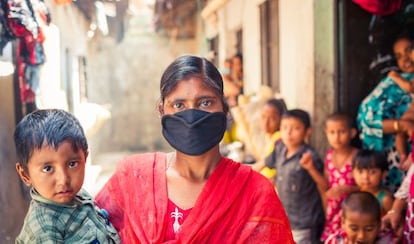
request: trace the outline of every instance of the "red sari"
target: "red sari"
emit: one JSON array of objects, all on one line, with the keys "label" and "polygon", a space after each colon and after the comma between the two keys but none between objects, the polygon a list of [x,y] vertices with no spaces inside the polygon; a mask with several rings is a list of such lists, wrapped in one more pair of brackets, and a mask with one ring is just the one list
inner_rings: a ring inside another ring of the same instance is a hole
[{"label": "red sari", "polygon": [[[271,183],[249,167],[240,164],[226,158],[222,158],[215,171],[211,174],[190,213],[182,225],[174,241],[168,243],[294,243],[287,218],[281,203],[277,196]],[[115,173],[95,198],[98,206],[108,211],[110,220],[118,231],[123,243],[162,243],[165,235],[167,219],[167,205],[168,201],[166,171],[166,153],[148,153],[135,155],[125,159],[120,162]]]}]

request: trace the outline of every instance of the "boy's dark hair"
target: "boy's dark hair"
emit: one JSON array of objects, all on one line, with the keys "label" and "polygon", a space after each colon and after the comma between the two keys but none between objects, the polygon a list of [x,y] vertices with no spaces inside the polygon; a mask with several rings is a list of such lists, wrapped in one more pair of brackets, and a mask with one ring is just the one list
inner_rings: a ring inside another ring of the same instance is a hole
[{"label": "boy's dark hair", "polygon": [[294,118],[300,120],[304,125],[306,129],[310,128],[310,117],[309,113],[301,109],[293,109],[291,110],[287,110],[282,116],[282,118]]},{"label": "boy's dark hair", "polygon": [[365,169],[378,168],[382,170],[380,171],[387,171],[388,169],[388,164],[387,159],[385,153],[371,150],[364,149],[357,152],[352,160],[352,169]]},{"label": "boy's dark hair", "polygon": [[87,139],[79,122],[73,115],[63,110],[57,109],[47,109],[43,110],[37,110],[25,116],[17,125],[14,134],[14,138],[18,162],[20,163],[25,170],[27,170],[27,165],[33,153],[32,151],[41,149],[43,145],[52,146],[57,149],[62,142],[69,141],[75,151],[82,150],[86,153],[88,149]]},{"label": "boy's dark hair", "polygon": [[341,121],[345,122],[348,128],[350,129],[354,128],[353,119],[349,114],[341,112],[335,112],[327,117],[326,122],[331,121]]},{"label": "boy's dark hair", "polygon": [[279,115],[280,116],[281,116],[287,111],[287,107],[283,99],[277,99],[273,98],[268,100],[267,100],[265,104],[268,105],[269,105],[275,108]]},{"label": "boy's dark hair", "polygon": [[357,191],[351,193],[346,197],[342,203],[342,218],[345,219],[348,211],[355,212],[362,214],[366,214],[373,215],[378,222],[382,221],[381,220],[381,207],[376,197],[372,194],[368,192]]}]

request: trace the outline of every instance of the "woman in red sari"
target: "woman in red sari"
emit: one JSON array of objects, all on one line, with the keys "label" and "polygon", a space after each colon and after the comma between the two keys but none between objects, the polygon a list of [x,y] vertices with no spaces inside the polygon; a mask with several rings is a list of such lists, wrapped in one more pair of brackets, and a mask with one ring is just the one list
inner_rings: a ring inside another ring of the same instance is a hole
[{"label": "woman in red sari", "polygon": [[192,56],[182,56],[169,65],[162,76],[160,85],[161,97],[158,109],[161,116],[162,132],[165,138],[176,151],[168,154],[159,152],[134,155],[124,159],[118,165],[117,170],[96,197],[97,204],[108,211],[110,220],[118,231],[123,243],[294,243],[285,212],[270,182],[247,166],[242,165],[222,156],[219,151],[219,145],[226,127],[226,115],[228,108],[223,95],[223,84],[221,76],[213,64],[203,58]]}]

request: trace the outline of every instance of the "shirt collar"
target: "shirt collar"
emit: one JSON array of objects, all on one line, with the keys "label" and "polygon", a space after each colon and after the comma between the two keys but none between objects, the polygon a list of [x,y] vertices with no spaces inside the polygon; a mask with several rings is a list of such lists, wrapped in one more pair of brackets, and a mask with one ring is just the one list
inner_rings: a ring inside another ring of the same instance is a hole
[{"label": "shirt collar", "polygon": [[43,203],[58,206],[71,208],[76,207],[79,205],[89,204],[93,204],[93,200],[91,196],[84,190],[82,189],[77,193],[75,197],[71,202],[67,203],[57,203],[48,199],[47,199],[42,196],[33,188],[31,188],[30,193],[31,196],[33,200]]}]

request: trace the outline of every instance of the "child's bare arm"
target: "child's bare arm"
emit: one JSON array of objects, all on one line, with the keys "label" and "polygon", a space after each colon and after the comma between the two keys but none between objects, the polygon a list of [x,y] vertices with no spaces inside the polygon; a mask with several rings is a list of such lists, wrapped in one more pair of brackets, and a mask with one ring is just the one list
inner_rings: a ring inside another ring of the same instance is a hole
[{"label": "child's bare arm", "polygon": [[385,211],[387,212],[391,209],[393,205],[394,199],[391,193],[392,192],[387,192],[387,193],[384,197],[382,203],[382,205]]},{"label": "child's bare arm", "polygon": [[266,165],[265,166],[265,162],[264,160],[260,160],[258,161],[252,165],[252,169],[258,172],[263,169]]},{"label": "child's bare arm", "polygon": [[389,72],[387,76],[396,82],[399,87],[405,91],[410,93],[412,90],[411,82],[401,77],[399,73],[393,70]]},{"label": "child's bare arm", "polygon": [[327,193],[326,192],[328,198],[337,198],[344,194],[346,194],[360,190],[358,186],[350,185],[338,185],[340,186],[333,187],[328,190]]}]

